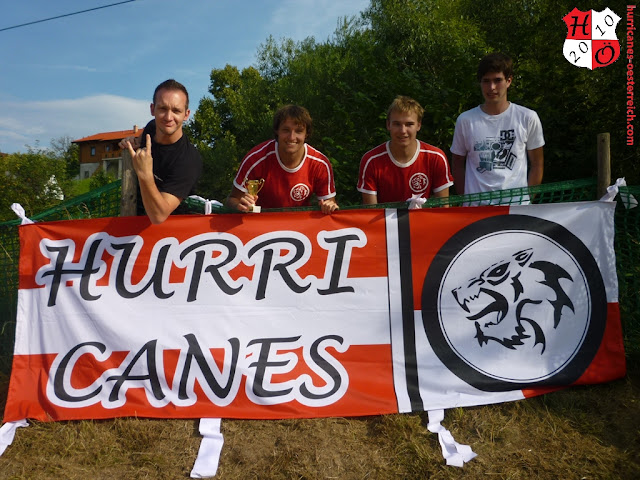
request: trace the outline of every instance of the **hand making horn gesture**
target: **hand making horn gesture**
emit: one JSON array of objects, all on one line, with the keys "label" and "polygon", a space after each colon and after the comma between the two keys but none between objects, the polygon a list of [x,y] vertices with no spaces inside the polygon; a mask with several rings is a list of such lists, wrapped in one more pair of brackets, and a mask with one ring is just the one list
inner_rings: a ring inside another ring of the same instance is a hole
[{"label": "hand making horn gesture", "polygon": [[139,178],[146,177],[153,179],[153,160],[151,152],[151,138],[148,133],[146,136],[146,143],[144,148],[139,148],[135,151],[129,139],[125,141],[126,146],[131,154],[133,166]]}]

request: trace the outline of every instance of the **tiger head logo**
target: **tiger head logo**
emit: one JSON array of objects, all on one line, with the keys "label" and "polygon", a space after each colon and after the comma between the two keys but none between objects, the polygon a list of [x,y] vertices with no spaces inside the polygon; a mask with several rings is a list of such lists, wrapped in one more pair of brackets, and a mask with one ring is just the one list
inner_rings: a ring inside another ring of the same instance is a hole
[{"label": "tiger head logo", "polygon": [[468,320],[475,322],[476,337],[481,347],[491,341],[496,342],[509,349],[515,350],[530,342],[542,345],[542,354],[545,350],[547,339],[546,335],[559,326],[565,307],[575,313],[574,306],[562,285],[560,280],[574,282],[565,269],[556,264],[542,260],[533,261],[534,249],[524,249],[515,253],[510,257],[484,268],[479,274],[451,292]]}]

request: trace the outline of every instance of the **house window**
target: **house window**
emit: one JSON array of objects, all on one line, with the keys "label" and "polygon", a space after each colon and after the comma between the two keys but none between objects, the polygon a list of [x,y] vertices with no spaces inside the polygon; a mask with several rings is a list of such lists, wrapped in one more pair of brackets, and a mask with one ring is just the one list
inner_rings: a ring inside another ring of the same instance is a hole
[{"label": "house window", "polygon": [[107,152],[111,151],[111,147],[110,145],[106,145],[105,147],[105,151]]},{"label": "house window", "polygon": [[96,148],[95,147],[91,147],[91,156],[95,156],[96,152]]}]

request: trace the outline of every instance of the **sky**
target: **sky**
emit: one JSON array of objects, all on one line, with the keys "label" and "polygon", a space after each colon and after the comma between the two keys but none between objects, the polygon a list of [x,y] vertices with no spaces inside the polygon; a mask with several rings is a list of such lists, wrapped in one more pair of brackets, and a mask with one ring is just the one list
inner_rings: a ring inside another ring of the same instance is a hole
[{"label": "sky", "polygon": [[[271,34],[275,39],[291,38],[297,42],[311,36],[321,43],[332,37],[340,19],[357,15],[369,5],[369,0],[190,0],[178,2],[167,0],[137,0],[125,2],[121,0],[37,0],[5,1],[0,26],[0,153],[27,152],[27,147],[48,148],[52,139],[67,137],[76,139],[102,132],[131,129],[135,125],[144,126],[151,117],[149,107],[155,86],[168,78],[174,78],[186,86],[190,95],[190,109],[194,113],[202,96],[208,95],[210,70],[230,64],[242,69],[255,63],[258,50]],[[10,27],[118,3],[121,4],[15,28]]]}]

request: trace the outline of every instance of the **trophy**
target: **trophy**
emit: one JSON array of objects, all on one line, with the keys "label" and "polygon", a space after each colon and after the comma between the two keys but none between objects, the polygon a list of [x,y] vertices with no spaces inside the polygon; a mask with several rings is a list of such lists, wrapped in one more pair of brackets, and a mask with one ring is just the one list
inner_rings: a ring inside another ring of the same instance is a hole
[{"label": "trophy", "polygon": [[[265,182],[265,178],[262,178],[258,180],[253,180],[245,179],[245,187],[250,195],[256,196],[263,186]],[[260,213],[261,207],[257,205],[253,205],[248,211],[255,213]]]}]

